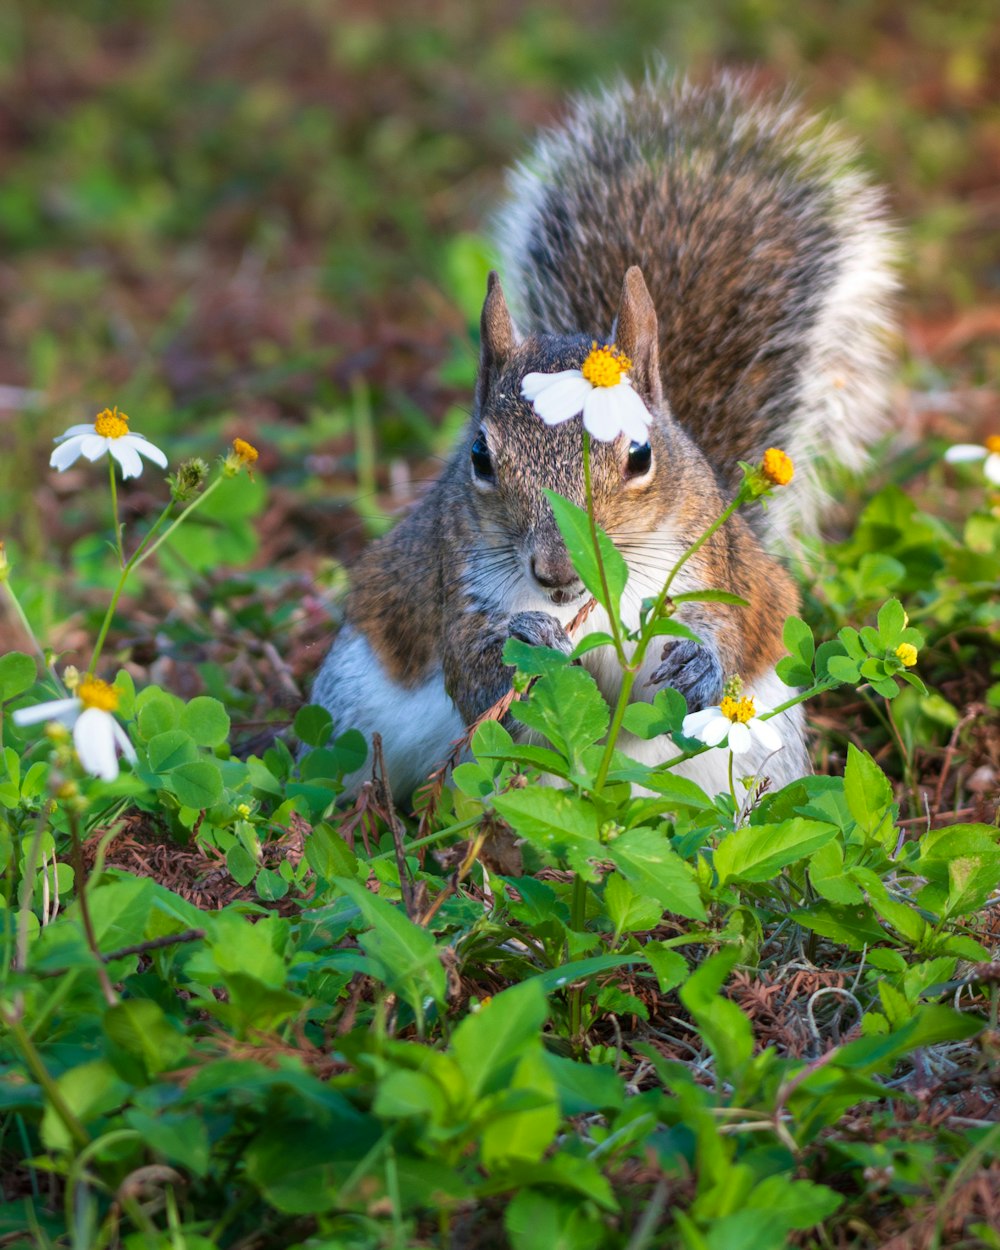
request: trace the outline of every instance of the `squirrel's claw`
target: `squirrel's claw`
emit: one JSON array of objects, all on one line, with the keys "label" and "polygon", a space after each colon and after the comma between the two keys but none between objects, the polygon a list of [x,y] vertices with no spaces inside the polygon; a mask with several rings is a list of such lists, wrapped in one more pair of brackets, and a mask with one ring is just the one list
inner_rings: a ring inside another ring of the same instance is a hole
[{"label": "squirrel's claw", "polygon": [[713,650],[708,647],[686,640],[669,641],[664,647],[661,657],[662,662],[654,671],[646,685],[669,686],[684,695],[690,713],[720,702],[723,690],[724,674],[720,660]]},{"label": "squirrel's claw", "polygon": [[573,644],[565,630],[558,620],[547,613],[539,611],[526,611],[513,615],[510,619],[508,630],[509,636],[536,646],[544,646],[568,655],[573,649]]}]

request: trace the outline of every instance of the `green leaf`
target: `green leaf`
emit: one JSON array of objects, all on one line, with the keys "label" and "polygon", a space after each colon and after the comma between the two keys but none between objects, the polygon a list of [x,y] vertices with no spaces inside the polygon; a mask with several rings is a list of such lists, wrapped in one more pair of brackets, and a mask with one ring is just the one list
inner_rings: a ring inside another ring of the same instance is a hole
[{"label": "green leaf", "polygon": [[515,720],[539,732],[571,761],[575,762],[583,750],[603,737],[607,731],[610,717],[608,707],[591,674],[583,667],[569,667],[552,671],[537,680],[527,699],[513,703],[512,714]]},{"label": "green leaf", "polygon": [[180,728],[188,733],[198,745],[206,747],[216,747],[227,741],[230,728],[230,718],[223,705],[219,700],[206,696],[198,696],[186,704],[180,713]]},{"label": "green leaf", "polygon": [[11,651],[0,657],[0,703],[10,700],[30,689],[36,681],[37,673],[35,661],[29,656],[21,652]]},{"label": "green leaf", "polygon": [[521,1189],[508,1204],[504,1216],[504,1224],[512,1250],[595,1250],[607,1242],[603,1221],[593,1216],[577,1201],[547,1195],[535,1189]]},{"label": "green leaf", "polygon": [[837,831],[834,825],[797,817],[777,824],[756,826],[745,826],[724,838],[715,850],[714,863],[720,886],[734,880],[744,882],[764,882],[777,875],[782,868],[811,854],[836,836]]},{"label": "green leaf", "polygon": [[139,734],[144,740],[148,741],[158,735],[178,728],[180,721],[180,701],[154,688],[150,688],[153,693],[143,692],[147,696],[144,700],[141,695],[137,700],[137,723]]},{"label": "green leaf", "polygon": [[346,877],[337,877],[333,883],[358,906],[370,929],[359,937],[359,943],[369,956],[378,970],[380,978],[390,988],[406,997],[418,1018],[422,1018],[424,1010],[423,1001],[427,995],[441,1005],[445,1000],[447,987],[444,969],[439,959],[433,934],[413,923],[400,908],[373,894],[357,881]]},{"label": "green leaf", "polygon": [[450,1049],[468,1083],[470,1096],[474,1099],[505,1087],[517,1063],[530,1043],[539,1043],[541,1029],[548,1015],[548,1006],[545,995],[536,977],[512,987],[495,996],[478,1013],[467,1015],[454,1031]]},{"label": "green leaf", "polygon": [[618,871],[609,875],[604,884],[603,901],[609,918],[614,926],[616,935],[637,930],[643,931],[653,928],[662,918],[663,906],[656,900],[639,894]]},{"label": "green leaf", "polygon": [[706,914],[692,867],[673,851],[665,835],[654,829],[637,828],[628,831],[612,841],[606,848],[606,857],[612,861],[640,894],[656,899],[666,911],[691,919],[706,920]]},{"label": "green leaf", "polygon": [[[517,1062],[509,1082],[505,1082],[502,1098],[487,1117],[481,1136],[482,1160],[485,1167],[492,1170],[515,1163],[535,1163],[541,1160],[556,1134],[560,1120],[555,1081],[546,1063],[540,1038],[536,1032],[533,1042]],[[530,1095],[535,1105],[526,1107],[523,1103],[508,1107],[504,1105],[519,1093]]]},{"label": "green leaf", "polygon": [[[128,1096],[129,1086],[119,1078],[107,1060],[94,1060],[69,1069],[56,1079],[56,1084],[64,1102],[73,1113],[85,1126],[118,1106]],[[72,1141],[63,1121],[55,1111],[52,1103],[47,1101],[41,1124],[41,1138],[47,1150],[59,1152],[71,1149]]]},{"label": "green leaf", "polygon": [[180,729],[172,729],[155,735],[148,740],[147,753],[150,768],[155,772],[165,772],[198,759],[198,753],[196,745],[188,733]]},{"label": "green leaf", "polygon": [[867,903],[854,906],[839,906],[826,902],[791,912],[792,918],[802,926],[845,945],[852,950],[860,951],[866,946],[890,940],[890,936],[879,923],[871,907]]},{"label": "green leaf", "polygon": [[305,843],[305,855],[309,864],[318,875],[328,882],[339,876],[357,877],[358,873],[358,859],[339,833],[328,823],[322,822],[313,828]]},{"label": "green leaf", "polygon": [[809,875],[812,886],[820,896],[834,903],[846,905],[863,902],[863,893],[851,880],[844,875],[844,856],[843,849],[837,840],[832,840],[813,853],[810,858]]},{"label": "green leaf", "polygon": [[562,1114],[567,1117],[579,1115],[621,1110],[625,1102],[624,1081],[611,1067],[583,1062],[545,1051],[544,1061],[554,1080]]},{"label": "green leaf", "polygon": [[736,1004],[722,997],[719,992],[739,958],[739,951],[734,948],[711,956],[696,970],[680,988],[679,995],[716,1059],[719,1079],[736,1081],[752,1054],[753,1036],[749,1020]]},{"label": "green leaf", "polygon": [[628,578],[627,564],[603,530],[598,526],[596,532],[610,596],[608,603],[602,584],[587,511],[547,488],[544,493],[549,502],[573,564],[588,590],[614,617],[618,616],[620,599]]},{"label": "green leaf", "polygon": [[167,786],[183,805],[201,810],[207,809],[220,801],[223,795],[223,786],[220,770],[214,762],[206,760],[183,764],[171,771],[166,778]]},{"label": "green leaf", "polygon": [[418,1071],[396,1070],[390,1072],[377,1084],[373,1109],[376,1114],[388,1119],[403,1119],[416,1118],[433,1125],[444,1122],[447,1110],[447,1099],[440,1085],[431,1077]]},{"label": "green leaf", "polygon": [[894,846],[895,842],[895,832],[885,827],[887,822],[891,827],[895,813],[891,783],[869,754],[860,750],[852,742],[849,746],[844,779],[845,794],[850,812],[862,831],[869,837],[881,836],[884,844],[890,849],[886,841],[886,834]]},{"label": "green leaf", "polygon": [[242,845],[236,844],[229,849],[226,855],[226,866],[233,879],[241,886],[247,886],[254,878],[258,869],[257,861]]},{"label": "green leaf", "polygon": [[337,774],[345,777],[363,767],[368,756],[368,745],[362,733],[356,729],[348,729],[334,740],[332,749],[334,754]]},{"label": "green leaf", "polygon": [[[210,1160],[210,1148],[207,1124],[200,1117],[187,1113],[160,1112],[156,1117],[134,1107],[125,1109],[124,1118],[126,1124],[140,1134],[144,1144],[170,1162],[178,1165],[200,1177],[207,1176]],[[186,1235],[185,1250],[194,1250],[198,1243]]]},{"label": "green leaf", "polygon": [[650,703],[640,700],[631,703],[626,707],[622,724],[627,731],[644,740],[648,740],[659,735],[680,732],[684,717],[687,713],[687,706],[683,695],[671,688],[659,689]]},{"label": "green leaf", "polygon": [[949,889],[943,916],[948,919],[968,914],[979,909],[993,893],[1000,882],[1000,853],[994,851],[988,854],[962,856],[951,860],[948,865]]},{"label": "green leaf", "polygon": [[842,655],[832,655],[828,659],[826,669],[829,676],[839,682],[853,685],[858,682],[860,675],[860,668],[858,663],[854,660]]},{"label": "green leaf", "polygon": [[102,1017],[101,1025],[106,1035],[117,1047],[138,1059],[147,1078],[180,1064],[189,1051],[189,1041],[168,1018],[161,1007],[150,999],[127,999],[107,1009]]},{"label": "green leaf", "polygon": [[783,641],[790,655],[799,659],[806,668],[811,671],[815,652],[815,644],[812,631],[806,622],[795,616],[789,616],[785,622],[783,629]]},{"label": "green leaf", "polygon": [[309,704],[299,709],[293,722],[293,731],[296,737],[307,746],[322,747],[329,737],[333,726],[331,715],[326,708],[315,704]]},{"label": "green leaf", "polygon": [[268,868],[261,868],[255,883],[255,889],[258,896],[265,901],[276,901],[284,897],[288,893],[289,883],[277,872]]},{"label": "green leaf", "polygon": [[597,880],[596,874],[590,861],[604,858],[605,850],[598,837],[598,813],[591,803],[569,792],[539,785],[529,785],[523,789],[496,796],[493,801],[494,808],[521,836],[573,868],[588,880]]},{"label": "green leaf", "polygon": [[894,598],[885,602],[878,612],[877,619],[878,631],[881,636],[882,647],[890,648],[895,644],[897,635],[901,633],[906,626],[906,615],[902,605],[899,600]]}]

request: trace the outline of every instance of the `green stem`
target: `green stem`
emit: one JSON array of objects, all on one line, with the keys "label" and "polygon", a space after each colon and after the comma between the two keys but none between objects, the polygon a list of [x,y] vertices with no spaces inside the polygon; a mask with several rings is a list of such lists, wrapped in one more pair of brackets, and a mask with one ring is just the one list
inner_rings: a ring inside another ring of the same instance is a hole
[{"label": "green stem", "polygon": [[[571,901],[571,929],[575,932],[584,932],[586,920],[587,884],[581,874],[577,873],[574,877]],[[570,1014],[570,1035],[574,1040],[581,1034],[583,988],[576,988],[571,991],[569,1000]],[[569,960],[569,952],[567,951],[567,963]]]},{"label": "green stem", "polygon": [[44,667],[48,672],[55,683],[58,692],[65,695],[66,690],[52,663],[47,657],[44,649],[39,642],[8,577],[8,579],[3,583],[10,603],[17,619]]},{"label": "green stem", "polygon": [[42,1089],[70,1136],[79,1148],[89,1145],[90,1137],[65,1100],[56,1082],[46,1069],[36,1048],[19,1020],[12,1016],[0,1005],[0,1017],[8,1029],[28,1068]]},{"label": "green stem", "polygon": [[610,590],[598,536],[593,500],[591,468],[591,442],[589,432],[584,428],[583,435],[583,459],[586,505],[592,544],[594,549],[604,601],[606,607],[616,653],[623,668],[628,662],[621,636],[618,608],[612,603]]},{"label": "green stem", "polygon": [[102,622],[87,673],[88,677],[94,674],[118,603],[131,572],[145,562],[159,547],[213,492],[224,478],[220,475],[178,515],[156,541],[150,544],[150,540],[167,518],[173,505],[168,504],[130,558],[124,565]]},{"label": "green stem", "polygon": [[734,805],[735,813],[739,813],[739,803],[736,796],[734,780],[734,752],[730,749],[728,763],[728,780],[730,793],[732,797]]},{"label": "green stem", "polygon": [[749,497],[744,487],[720,515],[680,557],[671,569],[658,596],[644,623],[630,662],[624,668],[623,677],[602,756],[595,780],[595,789],[599,791],[603,789],[611,763],[616,742],[630,698],[636,677],[642,666],[646,653],[654,635],[653,626],[662,614],[675,578],[686,563],[726,522]]},{"label": "green stem", "polygon": [[119,517],[116,479],[115,470],[115,459],[109,455],[108,462],[113,522],[116,546],[118,554],[120,567],[124,569],[125,561],[122,539],[122,527]]}]

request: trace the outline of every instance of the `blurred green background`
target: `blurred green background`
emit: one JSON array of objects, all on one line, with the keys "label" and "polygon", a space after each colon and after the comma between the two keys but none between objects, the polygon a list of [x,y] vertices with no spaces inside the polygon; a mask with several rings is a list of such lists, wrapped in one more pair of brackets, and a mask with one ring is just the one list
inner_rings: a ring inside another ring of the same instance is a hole
[{"label": "blurred green background", "polygon": [[[325,0],[6,0],[0,16],[0,537],[31,582],[26,605],[45,634],[72,653],[76,618],[61,581],[70,560],[82,588],[100,589],[108,523],[104,473],[82,465],[61,476],[46,467],[53,434],[115,403],[171,456],[214,455],[237,432],[260,446],[262,475],[253,523],[228,546],[204,526],[175,560],[210,584],[209,604],[245,591],[248,631],[309,613],[311,592],[337,583],[336,567],[412,495],[411,481],[431,477],[469,401],[475,358],[475,324],[490,254],[482,231],[503,187],[503,173],[538,125],[558,119],[567,95],[620,73],[637,76],[655,55],[699,77],[721,64],[750,70],[764,87],[790,85],[859,139],[864,161],[886,185],[905,236],[904,417],[913,425],[939,409],[954,434],[997,418],[996,394],[986,386],[1000,364],[1000,22],[995,1],[737,0],[471,4],[463,0],[338,2]],[[123,492],[130,525],[164,498],[149,472]],[[132,614],[137,633],[149,635],[178,605],[168,598]],[[235,587],[221,562],[252,566]],[[329,627],[326,606],[316,601],[315,638]]]}]

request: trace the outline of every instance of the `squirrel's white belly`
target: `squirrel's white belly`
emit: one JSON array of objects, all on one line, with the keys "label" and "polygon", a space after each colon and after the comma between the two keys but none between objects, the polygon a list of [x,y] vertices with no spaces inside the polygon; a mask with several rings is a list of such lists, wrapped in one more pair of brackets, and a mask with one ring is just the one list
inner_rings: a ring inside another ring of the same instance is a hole
[{"label": "squirrel's white belly", "polygon": [[[362,732],[370,748],[373,731],[381,734],[386,771],[397,797],[408,795],[425,781],[429,773],[448,758],[455,740],[460,738],[466,729],[452,701],[445,691],[443,673],[436,669],[420,684],[409,688],[392,679],[385,671],[364,635],[345,625],[318,678],[312,699],[330,709],[337,733],[352,726]],[[345,778],[345,794],[352,797],[371,774],[371,758],[362,768]]]}]

